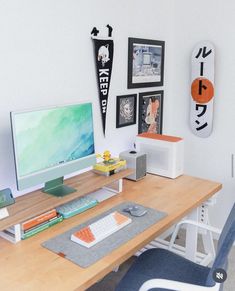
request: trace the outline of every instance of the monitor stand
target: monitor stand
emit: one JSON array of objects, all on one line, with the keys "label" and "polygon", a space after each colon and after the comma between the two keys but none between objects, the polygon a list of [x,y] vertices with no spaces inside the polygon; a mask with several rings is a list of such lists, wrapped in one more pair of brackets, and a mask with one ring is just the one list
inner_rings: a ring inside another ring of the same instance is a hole
[{"label": "monitor stand", "polygon": [[45,193],[50,194],[57,197],[62,197],[71,193],[76,192],[76,189],[73,188],[65,185],[63,184],[64,178],[65,177],[62,177],[46,182],[44,187],[42,191]]}]

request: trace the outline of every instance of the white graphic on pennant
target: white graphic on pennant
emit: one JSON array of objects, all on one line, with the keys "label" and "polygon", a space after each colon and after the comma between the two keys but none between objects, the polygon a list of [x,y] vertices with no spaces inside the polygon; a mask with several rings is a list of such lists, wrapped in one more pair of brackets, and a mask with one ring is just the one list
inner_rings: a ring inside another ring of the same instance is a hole
[{"label": "white graphic on pennant", "polygon": [[100,47],[98,53],[98,61],[101,61],[102,63],[103,68],[105,66],[105,62],[106,63],[110,60],[109,55],[109,46],[108,44],[104,46],[102,46]]}]

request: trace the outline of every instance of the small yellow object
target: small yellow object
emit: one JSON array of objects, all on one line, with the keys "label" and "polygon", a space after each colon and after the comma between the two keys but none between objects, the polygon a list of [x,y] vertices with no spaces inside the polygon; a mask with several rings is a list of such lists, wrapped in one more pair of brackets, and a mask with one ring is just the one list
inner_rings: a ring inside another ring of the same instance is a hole
[{"label": "small yellow object", "polygon": [[108,162],[111,158],[111,154],[110,151],[106,150],[105,152],[104,150],[103,156],[104,162]]}]

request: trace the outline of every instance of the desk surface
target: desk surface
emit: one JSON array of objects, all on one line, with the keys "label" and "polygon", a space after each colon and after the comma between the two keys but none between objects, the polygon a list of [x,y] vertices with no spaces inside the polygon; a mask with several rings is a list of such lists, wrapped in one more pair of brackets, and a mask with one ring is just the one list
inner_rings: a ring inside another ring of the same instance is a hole
[{"label": "desk surface", "polygon": [[[219,183],[184,175],[172,180],[167,178],[152,175],[148,175],[143,180],[136,182],[124,180],[123,192],[101,203],[96,207],[76,216],[66,220],[59,224],[33,237],[14,245],[0,238],[0,264],[2,267],[0,274],[1,290],[5,291],[8,290],[64,290],[68,291],[73,290],[83,290],[89,287],[127,259],[149,242],[214,194],[221,189],[222,185]],[[62,258],[42,247],[41,243],[99,214],[124,201],[133,201],[137,203],[163,211],[167,212],[168,216],[114,251],[93,265],[88,268],[83,269],[66,259]]]}]

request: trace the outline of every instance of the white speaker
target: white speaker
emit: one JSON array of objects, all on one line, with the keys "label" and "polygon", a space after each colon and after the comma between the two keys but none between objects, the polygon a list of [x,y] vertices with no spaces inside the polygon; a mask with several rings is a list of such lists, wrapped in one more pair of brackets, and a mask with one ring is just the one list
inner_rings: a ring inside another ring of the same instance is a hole
[{"label": "white speaker", "polygon": [[137,181],[145,177],[146,175],[146,154],[142,152],[130,151],[124,151],[119,154],[119,158],[122,159],[126,160],[127,166],[127,168],[130,168],[134,170],[134,173],[126,177],[128,179],[132,180]]},{"label": "white speaker", "polygon": [[157,134],[149,133],[141,133],[136,138],[136,149],[140,151],[144,151],[147,155],[147,172],[149,173],[156,174],[167,177],[171,178],[175,178],[183,174],[184,156],[184,142],[182,138],[178,137]]}]

